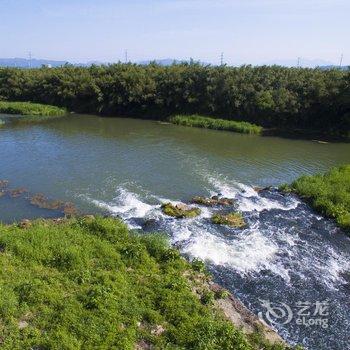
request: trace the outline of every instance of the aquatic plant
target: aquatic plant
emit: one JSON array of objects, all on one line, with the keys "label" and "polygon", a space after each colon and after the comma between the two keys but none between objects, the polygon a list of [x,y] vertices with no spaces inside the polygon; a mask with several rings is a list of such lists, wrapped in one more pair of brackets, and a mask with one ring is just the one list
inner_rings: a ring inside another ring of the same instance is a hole
[{"label": "aquatic plant", "polygon": [[[64,108],[60,108],[55,106],[41,104],[28,102],[20,102],[0,101],[0,113],[11,114],[23,115],[30,116],[32,120],[40,120],[39,116],[40,117],[44,117],[61,116],[66,114],[66,110]],[[28,117],[26,120],[29,121]]]},{"label": "aquatic plant", "polygon": [[247,122],[241,121],[227,120],[197,115],[175,115],[177,116],[170,117],[169,120],[172,123],[179,125],[204,128],[211,129],[231,131],[248,134],[259,134],[262,132],[263,128],[257,125]]},{"label": "aquatic plant", "polygon": [[212,216],[212,223],[216,224],[225,225],[226,225],[237,228],[242,228],[246,226],[246,223],[244,219],[242,214],[238,212],[232,212],[227,214],[223,214],[217,213]]},{"label": "aquatic plant", "polygon": [[170,203],[166,203],[162,204],[161,208],[163,213],[169,216],[175,217],[178,218],[192,218],[197,216],[200,215],[201,211],[199,208],[193,207],[188,206],[184,204],[177,204],[175,205],[169,202]]},{"label": "aquatic plant", "polygon": [[335,219],[338,225],[350,233],[350,165],[341,166],[333,168],[325,174],[318,174],[311,176],[303,176],[296,180],[288,187],[282,187],[282,189],[291,191],[297,194],[310,203],[314,209],[323,215]]},{"label": "aquatic plant", "polygon": [[1,348],[5,350],[28,349],[117,349],[133,350],[143,344],[146,348],[163,349],[239,349],[244,350],[277,348],[267,344],[258,347],[231,323],[227,321],[214,305],[212,295],[204,291],[200,297],[193,290],[193,282],[202,278],[176,250],[170,247],[164,236],[130,233],[124,223],[116,219],[89,216],[72,219],[26,221],[25,225],[1,225],[0,245],[1,249],[0,260],[0,307],[1,325],[0,330]]}]

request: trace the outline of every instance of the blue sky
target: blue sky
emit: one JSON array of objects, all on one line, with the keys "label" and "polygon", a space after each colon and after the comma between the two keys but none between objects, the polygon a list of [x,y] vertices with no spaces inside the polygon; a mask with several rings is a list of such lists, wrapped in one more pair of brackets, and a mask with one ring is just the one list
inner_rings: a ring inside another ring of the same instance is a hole
[{"label": "blue sky", "polygon": [[350,7],[350,0],[201,0],[151,0],[147,1],[135,0],[124,1],[100,0],[0,0],[0,57],[27,57],[30,50],[33,57],[84,62],[91,60],[108,61],[112,62],[124,59],[124,50],[128,49],[129,58],[133,61],[157,58],[198,59],[207,62],[218,63],[222,51],[226,63],[231,64],[251,63],[255,64],[288,59],[297,61],[297,57],[323,60],[338,63],[342,52],[344,56],[343,64],[350,64],[350,25],[349,21]]}]

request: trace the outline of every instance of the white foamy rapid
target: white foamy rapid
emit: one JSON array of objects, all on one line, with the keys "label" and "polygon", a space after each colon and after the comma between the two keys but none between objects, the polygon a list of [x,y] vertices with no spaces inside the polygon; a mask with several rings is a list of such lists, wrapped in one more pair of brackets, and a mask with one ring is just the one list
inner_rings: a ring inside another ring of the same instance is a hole
[{"label": "white foamy rapid", "polygon": [[236,199],[240,211],[245,212],[268,210],[275,209],[284,210],[288,210],[295,209],[300,202],[296,198],[292,197],[289,200],[287,204],[281,203],[276,200],[261,197],[253,187],[241,183],[235,182],[231,182],[227,180],[221,180],[217,178],[213,177],[208,177],[209,183],[216,189],[209,192],[212,194],[220,193],[223,197],[232,198]]},{"label": "white foamy rapid", "polygon": [[[310,273],[317,275],[329,286],[339,283],[340,276],[344,268],[344,258],[334,251],[330,252],[325,260],[317,261],[317,249],[299,237],[298,231],[290,232],[289,225],[280,226],[277,222],[282,222],[287,215],[287,220],[294,220],[293,216],[289,218],[289,210],[295,209],[300,202],[295,197],[282,198],[276,197],[268,198],[260,196],[252,187],[235,182],[223,181],[216,178],[209,178],[209,192],[213,194],[219,193],[225,197],[234,199],[248,222],[248,228],[239,230],[211,224],[210,219],[213,213],[221,209],[215,208],[201,207],[202,212],[200,216],[190,219],[175,219],[163,214],[160,209],[161,203],[168,202],[175,204],[179,202],[153,195],[143,195],[127,190],[125,186],[117,189],[115,198],[109,202],[85,197],[93,204],[108,211],[113,215],[122,217],[132,229],[141,229],[144,222],[149,219],[154,219],[157,223],[156,230],[169,233],[173,244],[179,246],[183,253],[206,261],[212,264],[228,267],[243,276],[252,273],[256,274],[263,270],[268,270],[279,276],[288,284],[291,279],[291,272],[303,278],[309,278]],[[261,212],[268,213],[271,209],[276,210],[266,222],[261,217]],[[305,253],[301,253],[301,247],[306,248]],[[277,219],[271,221],[271,217]]]},{"label": "white foamy rapid", "polygon": [[257,231],[248,231],[232,243],[234,244],[228,244],[225,239],[214,235],[209,231],[204,230],[194,235],[194,237],[184,246],[183,250],[190,255],[201,259],[205,261],[209,261],[217,265],[225,265],[233,268],[241,274],[245,274],[251,271],[257,271],[269,267],[269,260],[272,259],[278,248],[274,243],[270,242],[266,239]]},{"label": "white foamy rapid", "polygon": [[130,224],[129,219],[132,218],[144,218],[148,216],[151,212],[156,210],[159,205],[151,205],[146,203],[142,201],[138,195],[125,189],[124,187],[118,188],[116,197],[110,202],[106,202],[101,200],[91,199],[90,201],[95,205],[100,208],[104,209],[111,213],[112,215],[119,216],[129,223],[130,228],[142,228],[138,225]]}]

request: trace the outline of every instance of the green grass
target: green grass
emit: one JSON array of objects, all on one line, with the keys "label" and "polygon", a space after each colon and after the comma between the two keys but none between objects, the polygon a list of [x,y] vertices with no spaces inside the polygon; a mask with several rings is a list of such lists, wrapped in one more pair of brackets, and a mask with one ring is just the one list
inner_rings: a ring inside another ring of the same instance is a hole
[{"label": "green grass", "polygon": [[312,176],[303,176],[295,181],[289,186],[284,185],[280,188],[285,191],[291,191],[296,193],[305,199],[320,213],[335,220],[339,226],[349,233],[350,233],[350,165],[347,165],[335,168],[324,174],[319,174]]},{"label": "green grass", "polygon": [[213,118],[196,115],[175,115],[177,116],[170,117],[169,120],[172,123],[179,125],[204,128],[211,129],[231,131],[248,134],[261,134],[263,130],[262,127],[248,122],[228,120]]},{"label": "green grass", "polygon": [[[210,303],[206,303],[193,292],[192,282],[205,274],[199,272],[199,261],[192,265],[179,255],[178,251],[169,247],[166,239],[159,235],[139,235],[131,233],[123,223],[115,219],[86,217],[66,220],[59,223],[46,220],[35,221],[25,229],[16,225],[0,226],[0,341],[2,349],[124,349],[135,349],[135,344],[142,341],[158,349],[238,349],[243,350],[258,349],[256,345],[222,317]],[[284,349],[279,345],[259,345],[259,349]]]},{"label": "green grass", "polygon": [[[42,117],[46,117],[61,116],[66,114],[66,110],[55,106],[39,104],[35,103],[27,102],[18,102],[0,101],[0,113],[9,114],[13,114],[29,116],[33,119],[38,120]],[[25,119],[28,120],[28,117]]]}]

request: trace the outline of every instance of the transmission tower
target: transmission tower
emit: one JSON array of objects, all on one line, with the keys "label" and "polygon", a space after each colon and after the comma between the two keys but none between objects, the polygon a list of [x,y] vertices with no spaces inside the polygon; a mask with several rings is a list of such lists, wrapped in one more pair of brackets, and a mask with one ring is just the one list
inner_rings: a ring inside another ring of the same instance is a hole
[{"label": "transmission tower", "polygon": [[29,68],[32,68],[32,54],[30,50],[28,54],[29,60]]},{"label": "transmission tower", "polygon": [[220,61],[221,67],[224,63],[224,54],[222,51],[220,57]]},{"label": "transmission tower", "polygon": [[128,50],[125,50],[125,63],[128,63]]}]

